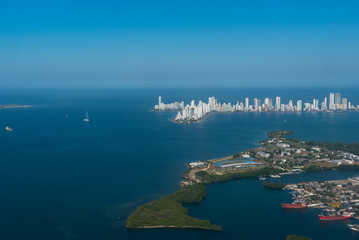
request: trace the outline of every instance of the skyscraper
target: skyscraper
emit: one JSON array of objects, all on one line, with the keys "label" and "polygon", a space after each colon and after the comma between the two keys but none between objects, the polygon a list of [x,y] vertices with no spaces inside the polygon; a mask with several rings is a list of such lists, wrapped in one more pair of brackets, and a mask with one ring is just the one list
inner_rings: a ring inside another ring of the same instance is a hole
[{"label": "skyscraper", "polygon": [[256,98],[254,98],[254,111],[258,111],[259,103],[258,104],[258,99]]},{"label": "skyscraper", "polygon": [[341,104],[341,93],[335,93],[335,105],[337,105],[337,106]]},{"label": "skyscraper", "polygon": [[343,110],[347,110],[348,106],[347,102],[347,98],[343,98],[342,101],[342,108]]},{"label": "skyscraper", "polygon": [[280,97],[276,97],[276,101],[275,108],[276,106],[276,111],[279,111],[281,108],[281,101]]},{"label": "skyscraper", "polygon": [[299,100],[297,102],[297,111],[301,111],[302,109],[302,102],[303,101]]},{"label": "skyscraper", "polygon": [[249,109],[249,98],[245,98],[245,111],[248,111]]},{"label": "skyscraper", "polygon": [[329,100],[329,109],[331,110],[335,110],[334,95],[334,93],[330,93]]},{"label": "skyscraper", "polygon": [[325,97],[324,100],[324,109],[323,110],[327,109],[327,97]]}]

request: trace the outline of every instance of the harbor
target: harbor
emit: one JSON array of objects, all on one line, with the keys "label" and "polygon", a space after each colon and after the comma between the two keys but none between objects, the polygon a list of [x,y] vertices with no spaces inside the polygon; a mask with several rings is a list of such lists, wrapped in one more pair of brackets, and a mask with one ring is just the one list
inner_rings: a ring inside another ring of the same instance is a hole
[{"label": "harbor", "polygon": [[[290,190],[289,193],[292,199],[292,203],[282,203],[281,205],[282,209],[295,209],[318,208],[322,209],[318,217],[320,221],[346,221],[352,218],[359,220],[359,177],[352,177],[346,179],[326,181],[320,181],[304,182],[286,185],[285,189]],[[351,225],[349,229],[353,230],[357,229],[356,225]]]}]

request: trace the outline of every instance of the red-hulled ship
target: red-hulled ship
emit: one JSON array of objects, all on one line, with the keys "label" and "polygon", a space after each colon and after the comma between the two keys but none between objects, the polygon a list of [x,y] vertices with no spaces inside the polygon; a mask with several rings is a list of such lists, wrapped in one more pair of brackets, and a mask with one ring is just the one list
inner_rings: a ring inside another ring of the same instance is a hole
[{"label": "red-hulled ship", "polygon": [[308,206],[304,203],[293,203],[289,204],[285,203],[281,203],[281,207],[287,209],[303,209],[307,207]]},{"label": "red-hulled ship", "polygon": [[341,215],[330,215],[326,216],[322,215],[319,215],[319,219],[322,220],[341,220],[350,219],[352,216],[348,214],[343,214]]}]

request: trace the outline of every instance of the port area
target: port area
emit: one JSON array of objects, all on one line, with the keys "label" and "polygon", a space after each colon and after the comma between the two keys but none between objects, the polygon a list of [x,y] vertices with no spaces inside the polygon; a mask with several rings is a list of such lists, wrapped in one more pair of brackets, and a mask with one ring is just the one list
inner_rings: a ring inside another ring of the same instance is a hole
[{"label": "port area", "polygon": [[350,178],[346,179],[329,181],[324,181],[306,182],[286,185],[286,189],[290,190],[290,194],[294,202],[289,205],[295,206],[301,204],[309,208],[323,208],[322,212],[319,216],[320,220],[342,220],[352,218],[359,219],[359,178]]},{"label": "port area", "polygon": [[269,139],[260,142],[260,144],[256,144],[258,147],[224,157],[213,159],[187,163],[187,170],[183,175],[184,180],[179,185],[186,186],[196,183],[201,183],[208,184],[212,182],[217,182],[223,179],[227,180],[233,176],[239,177],[246,172],[251,172],[256,171],[257,177],[279,177],[283,175],[296,174],[303,172],[309,172],[330,170],[334,169],[341,170],[359,170],[359,144],[329,143],[325,143],[310,141],[303,141],[295,139],[289,139],[285,137],[294,133],[289,130],[279,130],[270,132],[268,134]]}]

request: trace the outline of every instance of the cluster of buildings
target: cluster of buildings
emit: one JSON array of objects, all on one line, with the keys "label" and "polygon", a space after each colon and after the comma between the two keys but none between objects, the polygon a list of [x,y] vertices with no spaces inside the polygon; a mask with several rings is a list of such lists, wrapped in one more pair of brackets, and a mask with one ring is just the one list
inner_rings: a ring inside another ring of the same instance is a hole
[{"label": "cluster of buildings", "polygon": [[352,185],[358,185],[357,179],[349,179],[347,180],[342,180],[323,182],[307,182],[290,185],[287,185],[286,188],[292,190],[291,194],[295,202],[303,202],[309,207],[314,207],[325,208],[325,212],[339,212],[344,211],[353,213],[352,216],[356,211],[358,214],[359,201],[359,197],[358,192],[353,190]]},{"label": "cluster of buildings", "polygon": [[272,111],[283,112],[306,111],[337,111],[358,110],[359,106],[352,105],[347,98],[342,98],[341,93],[329,93],[329,100],[326,96],[321,103],[318,99],[313,99],[313,102],[305,102],[299,100],[295,103],[291,100],[286,104],[281,101],[281,97],[276,97],[274,102],[272,98],[265,98],[263,103],[261,99],[255,98],[253,100],[253,105],[250,104],[249,98],[245,98],[244,102],[237,101],[233,106],[231,102],[225,103],[220,103],[213,97],[208,98],[208,102],[199,101],[197,105],[193,99],[190,104],[185,105],[184,101],[167,104],[163,103],[160,95],[158,105],[155,105],[155,110],[168,111],[178,111],[178,113],[174,120],[180,122],[186,122],[197,121],[204,117],[207,114],[211,112],[233,112],[237,111],[248,112],[265,112]]}]

